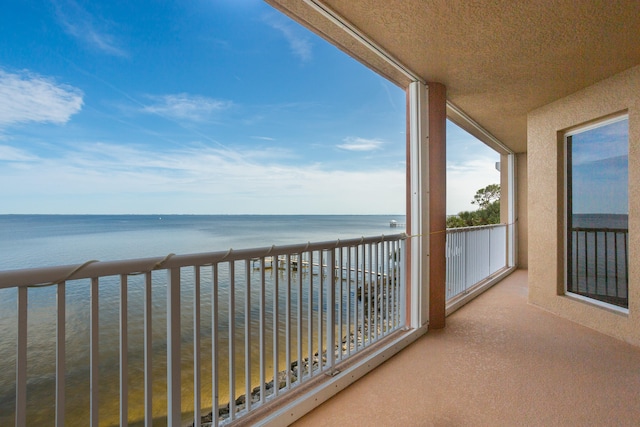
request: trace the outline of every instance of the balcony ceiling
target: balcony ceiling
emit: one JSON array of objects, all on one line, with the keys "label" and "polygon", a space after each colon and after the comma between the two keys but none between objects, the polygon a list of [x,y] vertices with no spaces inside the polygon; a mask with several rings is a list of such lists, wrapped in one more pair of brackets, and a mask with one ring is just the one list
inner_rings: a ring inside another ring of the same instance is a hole
[{"label": "balcony ceiling", "polygon": [[[488,0],[467,1],[457,0],[322,0],[323,3],[388,52],[407,68],[427,82],[439,82],[446,85],[449,100],[515,152],[526,152],[526,129],[528,112],[636,65],[640,64],[640,0],[584,0],[540,0],[534,1]],[[265,0],[403,88],[410,81],[301,0]]]}]

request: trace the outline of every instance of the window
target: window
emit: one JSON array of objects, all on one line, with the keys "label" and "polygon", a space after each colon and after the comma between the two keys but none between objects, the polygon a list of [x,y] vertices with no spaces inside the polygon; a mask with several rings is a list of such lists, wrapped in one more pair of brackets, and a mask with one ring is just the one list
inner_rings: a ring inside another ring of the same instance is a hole
[{"label": "window", "polygon": [[628,309],[628,115],[623,115],[565,133],[567,169],[566,178],[567,269],[566,292]]}]

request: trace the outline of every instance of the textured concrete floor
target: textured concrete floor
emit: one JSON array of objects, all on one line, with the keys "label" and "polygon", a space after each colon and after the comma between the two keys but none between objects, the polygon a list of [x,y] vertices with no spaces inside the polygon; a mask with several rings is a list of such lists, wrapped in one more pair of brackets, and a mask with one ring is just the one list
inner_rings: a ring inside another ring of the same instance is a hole
[{"label": "textured concrete floor", "polygon": [[512,275],[448,318],[446,329],[430,332],[387,362],[298,421],[295,426],[640,426],[640,349],[558,317],[527,304],[527,271],[516,271]]}]

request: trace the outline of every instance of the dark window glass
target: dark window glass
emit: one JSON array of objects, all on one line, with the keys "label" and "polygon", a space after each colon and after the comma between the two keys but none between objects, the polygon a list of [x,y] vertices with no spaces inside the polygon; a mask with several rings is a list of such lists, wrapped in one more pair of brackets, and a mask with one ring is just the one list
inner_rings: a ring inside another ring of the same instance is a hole
[{"label": "dark window glass", "polygon": [[567,291],[624,308],[628,308],[628,118],[624,116],[566,134],[567,173]]}]

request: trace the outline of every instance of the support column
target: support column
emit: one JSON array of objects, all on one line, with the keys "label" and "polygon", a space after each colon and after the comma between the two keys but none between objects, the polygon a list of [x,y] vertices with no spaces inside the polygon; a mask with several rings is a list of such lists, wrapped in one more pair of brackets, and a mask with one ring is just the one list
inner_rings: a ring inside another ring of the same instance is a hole
[{"label": "support column", "polygon": [[428,323],[430,328],[443,328],[445,323],[446,281],[446,260],[445,255],[446,233],[446,89],[444,85],[436,83],[425,85],[419,82],[414,82],[409,86],[408,130],[407,193],[408,233],[412,236],[409,247],[409,275],[407,295],[410,325],[414,328],[422,327]]},{"label": "support column", "polygon": [[430,233],[429,246],[429,327],[433,329],[445,328],[446,304],[446,173],[446,87],[438,83],[428,83],[428,119],[429,125],[428,150],[429,202],[428,206],[429,214],[429,228]]}]

